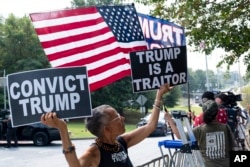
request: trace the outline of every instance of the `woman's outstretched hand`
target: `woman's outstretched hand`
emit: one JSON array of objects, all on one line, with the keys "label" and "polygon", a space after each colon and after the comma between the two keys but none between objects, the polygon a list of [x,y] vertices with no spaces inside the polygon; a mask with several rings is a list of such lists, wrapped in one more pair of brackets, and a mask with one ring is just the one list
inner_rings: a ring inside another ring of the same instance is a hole
[{"label": "woman's outstretched hand", "polygon": [[40,120],[42,121],[40,122],[48,126],[53,127],[58,129],[63,128],[67,126],[65,121],[61,119],[58,118],[56,113],[54,112],[50,112],[46,113],[42,115]]},{"label": "woman's outstretched hand", "polygon": [[170,90],[174,88],[172,87],[170,87],[169,84],[166,83],[166,84],[160,86],[160,88],[159,88],[157,93],[161,95],[161,96],[166,93],[170,91]]}]

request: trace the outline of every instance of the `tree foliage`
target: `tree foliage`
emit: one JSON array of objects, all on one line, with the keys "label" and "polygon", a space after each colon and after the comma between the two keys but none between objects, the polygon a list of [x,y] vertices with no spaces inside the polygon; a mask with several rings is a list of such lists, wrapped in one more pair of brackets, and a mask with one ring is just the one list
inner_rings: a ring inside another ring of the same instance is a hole
[{"label": "tree foliage", "polygon": [[75,0],[71,1],[72,8],[73,7],[77,7],[86,6],[101,5],[105,5],[119,3],[119,0]]},{"label": "tree foliage", "polygon": [[133,99],[132,94],[132,90],[131,85],[129,81],[130,78],[125,78],[123,79],[103,88],[99,89],[91,94],[92,104],[93,107],[95,107],[102,104],[108,104],[114,106],[116,109],[121,111],[121,109],[127,106],[125,105],[128,100]]},{"label": "tree foliage", "polygon": [[[37,36],[31,23],[28,17],[18,18],[11,14],[4,22],[0,24],[0,54],[1,58],[0,61],[0,65],[1,69],[5,69],[7,75],[8,74],[22,71],[26,71],[35,69],[39,69],[49,67],[49,63],[45,54],[41,46]],[[4,71],[0,71],[1,77]]]},{"label": "tree foliage", "polygon": [[[28,17],[18,18],[11,13],[7,19],[1,18],[0,23],[0,67],[1,71],[0,72],[0,76],[4,76],[4,70],[6,75],[13,73],[32,70],[36,69],[40,69],[50,67],[49,63],[45,54],[42,48],[29,18]],[[3,95],[4,93],[3,88],[0,88],[0,108],[3,108],[4,104],[4,100]]]},{"label": "tree foliage", "polygon": [[[219,62],[217,66],[221,66],[222,64],[226,64],[229,70],[232,64],[238,61],[241,56],[244,62],[247,67],[247,71],[250,71],[250,51],[249,47],[250,35],[250,7],[250,0],[232,0],[228,1],[222,0],[223,1],[215,0],[210,1],[206,0],[174,0],[170,1],[160,0],[143,0],[145,1],[135,0],[148,6],[152,6],[153,10],[152,9],[151,14],[157,17],[172,21],[182,26],[186,29],[186,34],[188,38],[188,43],[190,46],[194,46],[195,50],[203,49],[203,50],[207,55],[211,53],[214,49],[219,48],[223,48],[226,53],[223,57],[223,59]],[[206,47],[200,49],[200,44],[204,42]]]},{"label": "tree foliage", "polygon": [[246,86],[241,89],[242,99],[244,101],[240,101],[241,106],[244,108],[249,109],[250,105],[250,86],[248,85]]}]

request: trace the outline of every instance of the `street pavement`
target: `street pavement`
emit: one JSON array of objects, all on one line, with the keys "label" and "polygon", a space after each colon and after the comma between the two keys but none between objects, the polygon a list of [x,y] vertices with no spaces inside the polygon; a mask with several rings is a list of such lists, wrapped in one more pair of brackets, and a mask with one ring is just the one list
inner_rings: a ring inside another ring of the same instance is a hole
[{"label": "street pavement", "polygon": [[[32,142],[20,142],[19,147],[15,148],[14,147],[9,149],[3,147],[3,143],[0,143],[0,166],[3,167],[59,167],[57,166],[64,167],[68,167],[67,163],[62,152],[61,141],[54,141],[48,146],[38,147],[34,146]],[[161,156],[160,150],[158,146],[158,142],[164,140],[171,139],[170,135],[163,137],[149,137],[140,143],[132,147],[128,150],[132,163],[136,166],[146,163],[153,159]],[[75,140],[71,141],[76,145],[76,152],[79,157],[94,140],[92,139],[83,139],[81,140]],[[167,153],[167,150],[164,150],[164,153]]]}]

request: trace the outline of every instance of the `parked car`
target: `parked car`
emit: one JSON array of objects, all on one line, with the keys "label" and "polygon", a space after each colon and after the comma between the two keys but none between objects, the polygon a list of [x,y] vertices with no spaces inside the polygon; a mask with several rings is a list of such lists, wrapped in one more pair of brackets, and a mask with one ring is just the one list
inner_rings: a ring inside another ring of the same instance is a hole
[{"label": "parked car", "polygon": [[[165,113],[164,112],[160,112],[159,118],[158,122],[157,127],[154,131],[154,132],[151,133],[150,136],[166,136],[169,130],[168,125],[167,127],[166,121],[164,117]],[[145,116],[146,117],[141,118],[140,122],[138,122],[136,126],[137,126],[137,128],[142,126],[146,124],[148,123],[146,122],[148,122],[151,115],[151,113]]]},{"label": "parked car", "polygon": [[[59,131],[58,129],[49,127],[41,123],[34,123],[36,124],[25,125],[17,127],[17,135],[18,141],[33,141],[34,145],[39,146],[43,146],[47,145],[53,141],[62,139],[60,137]],[[6,140],[6,129],[7,127],[4,122],[1,122],[0,140]]]},{"label": "parked car", "polygon": [[199,96],[195,96],[195,103],[198,104],[202,101],[201,100]]}]

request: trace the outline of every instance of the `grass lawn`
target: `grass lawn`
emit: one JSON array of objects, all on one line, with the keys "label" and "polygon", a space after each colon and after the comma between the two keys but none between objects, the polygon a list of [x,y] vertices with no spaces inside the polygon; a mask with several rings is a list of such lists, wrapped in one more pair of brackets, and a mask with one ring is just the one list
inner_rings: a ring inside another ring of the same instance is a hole
[{"label": "grass lawn", "polygon": [[[85,125],[83,121],[75,122],[77,121],[72,121],[68,122],[68,128],[71,133],[71,137],[72,139],[81,138],[91,138],[95,137],[85,128]],[[191,106],[191,110],[196,114],[194,115],[199,115],[199,114],[202,110],[200,106],[194,105],[196,106]],[[126,132],[128,132],[136,128],[136,125],[134,124],[125,124]],[[188,108],[185,106],[179,106],[172,108],[168,108],[169,111],[174,110],[183,110],[188,111]]]},{"label": "grass lawn", "polygon": [[[72,122],[74,121],[66,123],[68,124],[68,129],[71,135],[70,135],[72,139],[81,138],[92,138],[95,136],[93,135],[85,128],[85,124],[84,123],[79,121],[80,122]],[[136,125],[128,124],[126,124],[125,127],[127,132],[132,130],[136,128]]]},{"label": "grass lawn", "polygon": [[[199,115],[202,111],[202,108],[199,106],[191,106],[191,111],[195,113],[195,115]],[[179,107],[169,108],[167,109],[169,110],[183,110],[188,111],[188,108],[184,106],[177,106]]]}]

